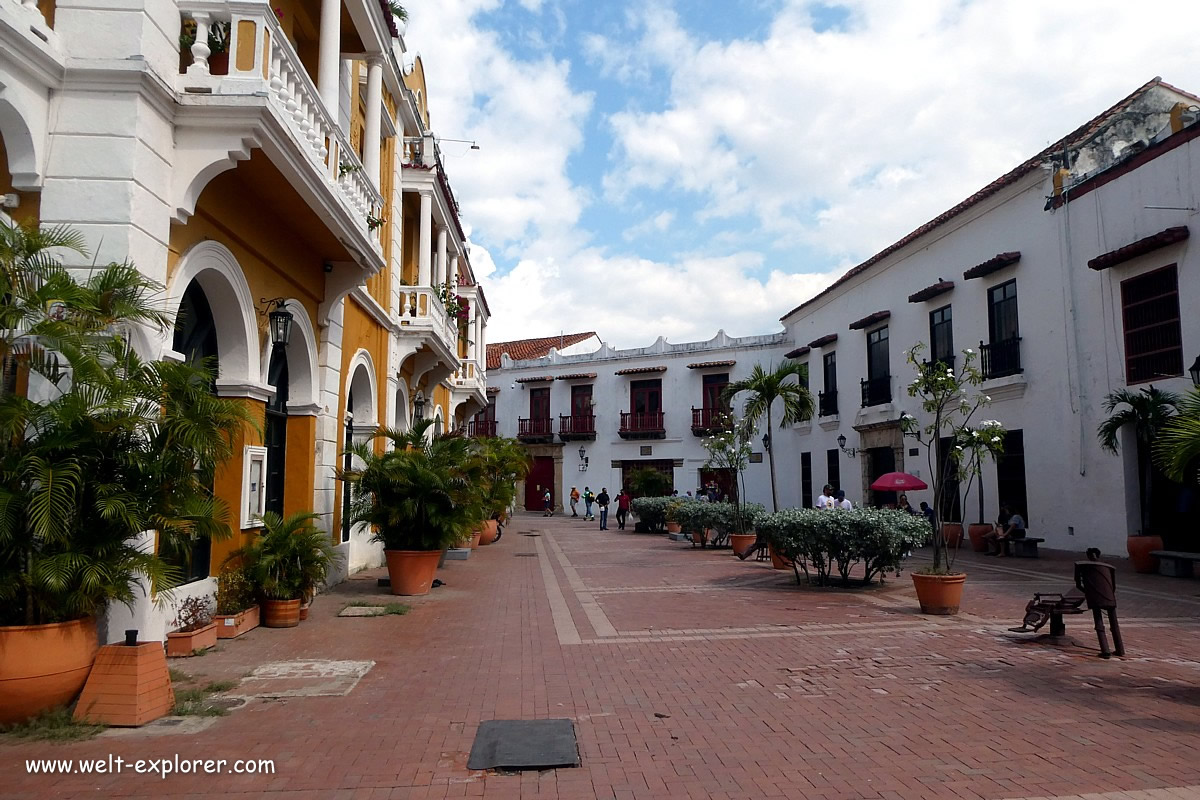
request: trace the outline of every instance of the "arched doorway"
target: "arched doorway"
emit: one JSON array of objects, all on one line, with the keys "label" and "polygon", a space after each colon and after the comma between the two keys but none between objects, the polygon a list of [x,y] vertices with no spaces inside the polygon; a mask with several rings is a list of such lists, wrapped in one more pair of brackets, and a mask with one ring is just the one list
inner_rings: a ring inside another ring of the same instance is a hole
[{"label": "arched doorway", "polygon": [[274,388],[274,396],[266,403],[264,433],[264,445],[267,451],[265,487],[265,510],[284,515],[284,491],[286,476],[287,427],[288,419],[289,375],[287,350],[282,346],[273,346],[268,367],[268,384]]},{"label": "arched doorway", "polygon": [[[215,391],[215,382],[219,369],[219,351],[216,325],[208,299],[200,285],[193,281],[185,291],[178,309],[172,349],[183,356],[187,363],[209,370],[210,391]],[[189,550],[180,551],[165,547],[162,555],[166,561],[181,570],[183,583],[201,580],[209,576],[211,556],[211,539],[200,535],[192,543]],[[200,477],[207,486],[213,486],[214,475],[210,473]]]}]

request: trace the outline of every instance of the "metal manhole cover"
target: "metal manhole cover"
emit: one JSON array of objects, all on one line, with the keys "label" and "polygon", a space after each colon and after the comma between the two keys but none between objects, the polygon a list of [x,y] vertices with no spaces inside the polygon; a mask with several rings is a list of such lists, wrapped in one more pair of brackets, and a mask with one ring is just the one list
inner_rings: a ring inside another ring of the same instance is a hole
[{"label": "metal manhole cover", "polygon": [[488,720],[480,723],[467,765],[470,770],[493,769],[525,770],[580,766],[580,759],[573,724],[570,719],[546,719],[542,720]]}]

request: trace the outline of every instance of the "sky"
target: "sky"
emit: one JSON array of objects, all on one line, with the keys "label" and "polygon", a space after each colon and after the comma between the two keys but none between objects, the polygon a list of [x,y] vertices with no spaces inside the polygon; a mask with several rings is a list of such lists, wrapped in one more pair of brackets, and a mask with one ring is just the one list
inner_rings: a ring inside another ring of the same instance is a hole
[{"label": "sky", "polygon": [[491,308],[489,342],[591,330],[617,347],[710,339],[719,328],[736,337],[780,331],[779,318],[849,269],[1014,167],[1154,77],[1200,94],[1200,60],[1194,56],[1200,4],[1191,0],[1139,3],[1104,0],[855,0],[816,2],[777,0],[409,0],[406,46],[420,55],[425,68],[431,121],[436,137],[477,141],[479,149],[446,140],[440,146],[471,243],[470,260]]}]

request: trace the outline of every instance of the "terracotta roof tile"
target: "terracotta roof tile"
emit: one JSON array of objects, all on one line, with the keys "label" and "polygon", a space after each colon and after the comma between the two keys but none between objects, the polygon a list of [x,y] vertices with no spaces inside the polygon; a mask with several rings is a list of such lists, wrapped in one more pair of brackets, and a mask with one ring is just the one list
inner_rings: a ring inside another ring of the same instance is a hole
[{"label": "terracotta roof tile", "polygon": [[837,333],[831,333],[814,340],[808,343],[809,348],[820,348],[837,341],[838,337]]},{"label": "terracotta roof tile", "polygon": [[964,281],[983,277],[1020,261],[1021,254],[1018,250],[999,254],[963,272]]},{"label": "terracotta roof tile", "polygon": [[878,322],[888,319],[890,316],[890,310],[881,310],[868,315],[849,324],[849,330],[858,330],[863,329]]},{"label": "terracotta roof tile", "polygon": [[614,374],[619,375],[640,374],[647,373],[658,373],[665,372],[668,368],[665,366],[647,366],[643,367],[636,367],[628,368],[616,371]]},{"label": "terracotta roof tile", "polygon": [[553,376],[545,375],[544,376],[522,377],[515,379],[514,383],[523,383],[546,382],[554,380]]},{"label": "terracotta roof tile", "polygon": [[736,365],[736,360],[731,359],[729,360],[725,360],[691,363],[686,365],[688,369],[698,369],[716,367],[724,367]]},{"label": "terracotta roof tile", "polygon": [[798,358],[807,355],[811,349],[809,346],[802,346],[785,353],[784,357],[790,359]]},{"label": "terracotta roof tile", "polygon": [[1051,155],[1060,153],[1074,143],[1082,141],[1093,135],[1134,100],[1156,86],[1178,91],[1157,77],[1142,86],[1120,101],[1058,141],[1050,145],[1012,170],[996,179],[962,201],[851,269],[818,294],[791,310],[780,318],[784,320],[818,300],[888,256],[937,228],[1008,186],[1013,184],[1038,169]]},{"label": "terracotta roof tile", "polygon": [[556,380],[566,380],[589,379],[593,379],[597,377],[597,373],[575,373],[556,376]]},{"label": "terracotta roof tile", "polygon": [[1160,232],[1096,257],[1088,261],[1089,268],[1097,271],[1106,269],[1161,248],[1188,239],[1190,234],[1189,229],[1185,226],[1179,226],[1166,229]]},{"label": "terracotta roof tile", "polygon": [[501,363],[501,353],[507,353],[513,360],[520,361],[545,357],[552,348],[563,348],[586,340],[598,334],[593,331],[556,336],[492,343],[486,345],[486,365],[489,370],[499,368]]},{"label": "terracotta roof tile", "polygon": [[939,280],[939,281],[912,294],[908,298],[909,303],[917,303],[926,301],[932,299],[954,289],[954,281]]}]

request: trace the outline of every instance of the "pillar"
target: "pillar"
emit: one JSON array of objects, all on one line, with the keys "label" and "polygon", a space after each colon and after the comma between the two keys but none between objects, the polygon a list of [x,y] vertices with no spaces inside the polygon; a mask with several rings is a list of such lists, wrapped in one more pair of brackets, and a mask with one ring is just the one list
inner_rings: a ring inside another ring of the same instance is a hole
[{"label": "pillar", "polygon": [[339,77],[341,60],[340,43],[341,0],[321,0],[320,17],[317,87],[319,94],[334,125],[338,126],[339,110]]},{"label": "pillar", "polygon": [[447,231],[445,226],[439,226],[437,238],[437,255],[435,273],[435,282],[440,285],[450,282],[446,270],[447,242]]},{"label": "pillar", "polygon": [[368,61],[367,95],[364,134],[364,164],[368,178],[378,190],[382,191],[382,185],[380,167],[380,143],[382,92],[382,59],[373,55]]},{"label": "pillar", "polygon": [[420,194],[420,211],[418,261],[419,274],[418,279],[418,286],[431,286],[431,262],[430,264],[432,225],[432,193],[423,191]]}]

